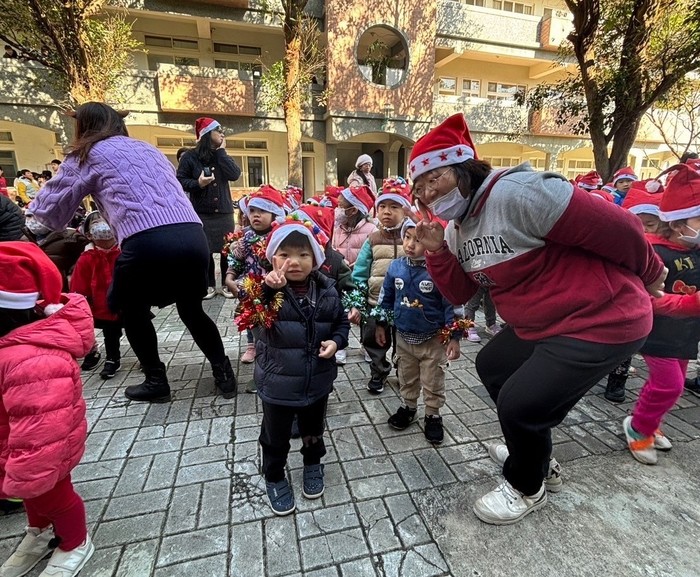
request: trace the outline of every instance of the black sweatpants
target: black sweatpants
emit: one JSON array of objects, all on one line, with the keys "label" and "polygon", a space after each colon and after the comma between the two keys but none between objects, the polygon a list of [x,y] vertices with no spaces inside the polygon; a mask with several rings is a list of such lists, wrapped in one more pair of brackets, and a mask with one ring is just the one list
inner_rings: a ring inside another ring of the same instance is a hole
[{"label": "black sweatpants", "polygon": [[537,341],[528,341],[518,338],[511,327],[506,327],[481,350],[476,359],[476,368],[480,378],[497,406],[498,416],[509,452],[503,471],[504,477],[516,489],[527,495],[535,494],[541,487],[547,472],[552,449],[551,429],[560,423],[587,391],[621,362],[639,350],[646,339],[624,344],[599,344],[566,337],[554,337]]},{"label": "black sweatpants", "polygon": [[300,452],[303,456],[303,462],[305,466],[319,464],[326,451],[323,439],[325,413],[328,399],[327,395],[311,405],[304,407],[293,407],[262,402],[263,410],[263,417],[259,439],[262,449],[262,462],[263,474],[267,482],[278,482],[285,478],[285,468],[290,447],[291,431],[293,418],[297,414],[299,430],[302,441]]},{"label": "black sweatpants", "polygon": [[390,350],[392,343],[392,330],[388,326],[385,331],[386,337],[386,343],[383,347],[378,344],[375,337],[375,330],[377,326],[377,320],[371,317],[365,321],[361,328],[361,342],[370,358],[371,358],[370,369],[372,378],[386,379],[391,371],[392,365],[387,358],[386,354]]},{"label": "black sweatpants", "polygon": [[120,352],[120,341],[122,334],[122,325],[121,321],[114,321],[95,319],[94,322],[96,328],[101,329],[103,333],[105,350],[106,356],[106,360],[115,361],[119,361],[121,357]]}]

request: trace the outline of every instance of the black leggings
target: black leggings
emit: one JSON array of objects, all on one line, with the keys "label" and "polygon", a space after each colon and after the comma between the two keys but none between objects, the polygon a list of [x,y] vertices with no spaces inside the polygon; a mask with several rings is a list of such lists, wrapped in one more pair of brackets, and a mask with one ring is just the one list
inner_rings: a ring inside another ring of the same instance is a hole
[{"label": "black leggings", "polygon": [[144,231],[126,239],[122,244],[122,253],[117,260],[114,277],[109,297],[109,303],[112,310],[119,311],[127,338],[145,371],[162,367],[158,351],[157,335],[151,319],[150,308],[154,306],[163,307],[174,302],[181,318],[198,346],[213,365],[223,364],[225,360],[224,347],[216,324],[207,316],[202,307],[202,298],[206,292],[206,274],[210,257],[208,245],[200,224],[169,225]]},{"label": "black leggings", "polygon": [[[213,320],[205,313],[202,307],[202,301],[200,297],[195,297],[176,301],[177,312],[192,336],[197,345],[212,365],[221,365],[225,359],[224,347],[217,327]],[[146,369],[159,367],[161,362],[159,356],[157,335],[151,319],[149,307],[135,306],[127,308],[122,311],[122,318],[125,332],[131,346],[142,365]]]},{"label": "black leggings", "polygon": [[95,327],[102,330],[104,339],[104,343],[106,356],[106,360],[115,361],[119,361],[121,357],[120,352],[120,341],[122,334],[122,323],[119,321],[111,321],[95,319]]},{"label": "black leggings", "polygon": [[527,341],[517,337],[512,327],[506,327],[478,353],[475,364],[479,377],[497,406],[498,416],[509,452],[503,471],[504,477],[513,487],[527,495],[535,494],[540,489],[547,471],[552,448],[551,429],[559,424],[585,393],[622,361],[638,351],[646,339],[624,344],[601,344],[565,337],[553,337],[537,341]]}]

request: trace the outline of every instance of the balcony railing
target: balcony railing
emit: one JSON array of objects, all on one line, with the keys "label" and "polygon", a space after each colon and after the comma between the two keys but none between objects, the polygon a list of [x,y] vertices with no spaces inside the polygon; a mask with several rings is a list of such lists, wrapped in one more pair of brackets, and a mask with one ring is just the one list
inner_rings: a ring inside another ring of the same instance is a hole
[{"label": "balcony railing", "polygon": [[433,120],[439,122],[451,115],[459,113],[464,113],[471,131],[502,134],[510,136],[521,134],[527,130],[527,109],[511,101],[496,101],[483,98],[439,96],[434,99],[433,108]]},{"label": "balcony railing", "polygon": [[581,117],[574,117],[568,120],[563,124],[558,124],[556,120],[557,118],[557,110],[553,108],[543,108],[542,110],[536,111],[532,111],[529,116],[529,132],[534,135],[569,136],[578,136],[574,128],[581,120]]}]

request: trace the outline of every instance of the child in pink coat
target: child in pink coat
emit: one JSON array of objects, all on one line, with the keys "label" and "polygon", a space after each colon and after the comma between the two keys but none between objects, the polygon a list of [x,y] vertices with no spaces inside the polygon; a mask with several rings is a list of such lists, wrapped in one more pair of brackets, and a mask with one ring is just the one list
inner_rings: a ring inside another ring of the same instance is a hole
[{"label": "child in pink coat", "polygon": [[76,358],[84,356],[94,344],[93,320],[87,301],[78,294],[61,294],[62,280],[60,272],[38,246],[24,242],[0,242],[0,498],[23,498],[28,520],[26,535],[15,551],[0,568],[0,575],[10,577],[25,575],[55,548],[41,577],[71,577],[77,575],[95,551],[88,535],[84,502],[73,488],[70,475],[84,453],[87,429],[80,371]]}]

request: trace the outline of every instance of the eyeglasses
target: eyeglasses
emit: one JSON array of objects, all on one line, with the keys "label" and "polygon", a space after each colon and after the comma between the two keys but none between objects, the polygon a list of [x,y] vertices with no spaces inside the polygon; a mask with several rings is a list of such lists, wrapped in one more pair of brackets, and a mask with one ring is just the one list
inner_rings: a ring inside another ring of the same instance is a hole
[{"label": "eyeglasses", "polygon": [[434,192],[438,186],[438,182],[442,176],[443,176],[451,170],[451,168],[448,168],[437,176],[426,181],[424,187],[414,187],[413,192],[414,196],[418,198],[423,198],[425,194],[429,191]]},{"label": "eyeglasses", "polygon": [[218,128],[217,127],[216,132],[218,132],[223,135],[224,133],[225,135],[225,132],[223,128]]}]

